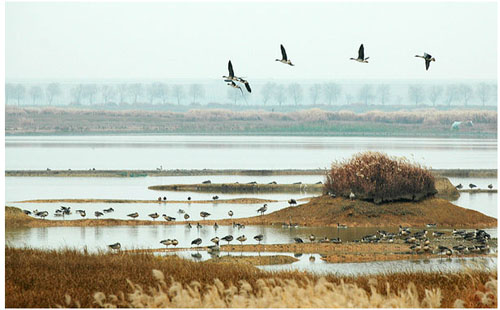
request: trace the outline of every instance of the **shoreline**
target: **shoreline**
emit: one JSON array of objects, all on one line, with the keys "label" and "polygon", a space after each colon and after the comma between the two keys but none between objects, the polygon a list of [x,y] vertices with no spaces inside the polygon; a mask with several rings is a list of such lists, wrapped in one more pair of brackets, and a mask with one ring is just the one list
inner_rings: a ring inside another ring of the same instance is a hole
[{"label": "shoreline", "polygon": [[277,200],[254,198],[239,198],[229,199],[207,200],[170,200],[165,201],[151,200],[140,200],[118,199],[96,199],[91,198],[87,199],[39,199],[19,201],[15,201],[14,203],[148,203],[167,204],[182,203],[205,204],[219,204],[217,203],[226,204],[250,204],[271,203],[278,202]]},{"label": "shoreline", "polygon": [[[253,169],[188,169],[156,170],[130,170],[124,169],[122,170],[5,170],[5,177],[19,177],[23,176],[28,177],[123,177],[135,177],[176,176],[201,176],[224,175],[259,176],[305,175],[319,175],[324,176],[327,170],[323,169]],[[490,178],[497,177],[497,169],[430,169],[434,176],[439,177]]]}]

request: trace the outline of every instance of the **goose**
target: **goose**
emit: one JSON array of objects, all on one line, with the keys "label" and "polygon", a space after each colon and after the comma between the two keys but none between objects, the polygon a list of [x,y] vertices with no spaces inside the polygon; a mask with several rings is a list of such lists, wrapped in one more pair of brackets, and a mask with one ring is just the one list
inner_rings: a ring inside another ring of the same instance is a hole
[{"label": "goose", "polygon": [[126,215],[133,218],[134,218],[134,219],[138,217],[140,215],[136,212]]},{"label": "goose", "polygon": [[194,239],[191,243],[191,245],[195,245],[199,246],[202,242],[202,239],[201,238],[198,238]]},{"label": "goose", "polygon": [[414,56],[416,57],[423,58],[425,61],[426,70],[428,70],[430,65],[431,60],[432,61],[435,61],[435,58],[430,55],[426,53],[424,53],[424,56],[416,55]]},{"label": "goose", "polygon": [[228,246],[229,244],[233,239],[233,236],[232,235],[228,235],[220,239],[226,241],[228,242]]},{"label": "goose", "polygon": [[263,207],[259,208],[257,211],[259,214],[260,212],[262,216],[267,210],[267,204],[264,204]]},{"label": "goose", "polygon": [[232,210],[230,210],[229,209],[228,214],[232,219],[233,214],[234,214]]},{"label": "goose", "polygon": [[331,238],[331,243],[337,244],[341,244],[342,242],[343,241],[339,238],[333,238],[332,240]]},{"label": "goose", "polygon": [[85,210],[76,210],[76,212],[80,214],[81,217],[85,217],[86,215],[86,214]]},{"label": "goose", "polygon": [[179,209],[177,213],[179,214],[183,214],[186,212],[182,209]]},{"label": "goose", "polygon": [[220,197],[216,195],[211,198],[214,200],[218,200],[219,198]]},{"label": "goose", "polygon": [[42,218],[42,219],[49,215],[48,211],[38,211],[40,212],[36,212],[35,215]]},{"label": "goose", "polygon": [[260,243],[263,239],[265,237],[261,234],[257,235],[253,237],[260,245]]},{"label": "goose", "polygon": [[30,215],[33,213],[31,211],[27,210],[23,210],[23,211],[26,215]]},{"label": "goose", "polygon": [[349,227],[347,225],[343,224],[337,223],[337,228],[340,229],[346,229]]},{"label": "goose", "polygon": [[227,85],[232,87],[236,89],[239,89],[243,96],[243,92],[240,86],[235,83],[234,81],[229,81],[227,84]]},{"label": "goose", "polygon": [[438,238],[444,235],[445,233],[437,231],[434,231],[432,234],[433,236]]},{"label": "goose", "polygon": [[113,250],[119,250],[121,248],[121,244],[119,242],[112,244],[109,245],[107,246]]},{"label": "goose", "polygon": [[210,216],[210,213],[203,211],[201,213],[200,211],[200,216],[204,219],[209,216]]},{"label": "goose", "polygon": [[195,253],[191,254],[192,257],[198,260],[200,260],[202,257],[203,256],[199,253]]},{"label": "goose", "polygon": [[104,215],[102,212],[96,211],[95,210],[95,214],[94,212],[96,218],[97,218]]},{"label": "goose", "polygon": [[237,81],[244,84],[246,89],[250,94],[251,92],[252,91],[248,81],[240,77],[237,77]]},{"label": "goose", "polygon": [[154,220],[159,217],[159,214],[155,212],[155,213],[147,215],[150,217]]},{"label": "goose", "polygon": [[173,239],[172,241],[172,245],[175,246],[177,246],[179,242],[177,239]]},{"label": "goose", "polygon": [[289,202],[288,203],[291,205],[296,205],[297,203],[295,199],[291,199],[287,201]]},{"label": "goose", "polygon": [[187,200],[190,201],[191,201],[191,197],[187,197]]},{"label": "goose", "polygon": [[220,239],[216,236],[217,237],[212,238],[210,241],[214,243],[214,244],[218,246],[219,244]]},{"label": "goose", "polygon": [[458,189],[462,189],[463,187],[463,186],[461,183],[457,185],[456,188]]},{"label": "goose", "polygon": [[190,218],[189,214],[185,213],[187,214],[184,214],[184,219],[187,220]]},{"label": "goose", "polygon": [[246,241],[247,239],[245,235],[243,235],[238,237],[237,236],[237,240],[241,243],[242,246],[242,243]]},{"label": "goose", "polygon": [[167,197],[163,197],[163,201],[166,201],[167,199]]},{"label": "goose", "polygon": [[159,242],[164,245],[168,248],[168,246],[172,244],[172,240],[170,239],[165,239],[167,240],[163,240]]},{"label": "goose", "polygon": [[168,216],[165,214],[162,215],[162,216],[165,220],[169,222],[171,221],[175,221],[176,219],[176,218]]},{"label": "goose", "polygon": [[322,181],[319,181],[314,184],[320,185],[318,184],[323,184]]},{"label": "goose", "polygon": [[159,196],[157,200],[160,202],[162,201],[162,198],[160,197]]},{"label": "goose", "polygon": [[295,242],[296,243],[304,243],[302,239],[297,237],[293,239]]},{"label": "goose", "polygon": [[275,181],[273,181],[267,184],[271,185],[275,185],[278,183]]},{"label": "goose", "polygon": [[493,189],[493,185],[491,184],[489,184],[488,187],[490,190]]},{"label": "goose", "polygon": [[426,227],[430,228],[434,228],[438,226],[437,225],[436,223],[430,223],[426,224]]},{"label": "goose", "polygon": [[472,189],[476,187],[478,187],[474,184],[470,183],[469,185],[470,189]]},{"label": "goose", "polygon": [[105,213],[109,213],[114,212],[114,209],[112,208],[107,208],[109,209],[104,209],[103,212]]},{"label": "goose", "polygon": [[368,61],[369,57],[364,58],[364,48],[363,44],[361,44],[358,51],[358,58],[350,58],[350,60],[354,60],[363,63],[368,63]]},{"label": "goose", "polygon": [[288,59],[287,56],[284,46],[281,43],[280,45],[282,57],[282,59],[277,59],[274,61],[278,61],[282,63],[287,64],[291,66],[294,66],[294,64],[292,64],[291,60]]},{"label": "goose", "polygon": [[[228,76],[222,76],[222,77],[226,82],[230,82],[234,80],[235,80],[234,72],[233,67],[230,59],[228,62],[228,72],[229,72]],[[207,184],[206,181],[202,183],[205,184]]]},{"label": "goose", "polygon": [[325,236],[323,239],[319,240],[320,243],[329,243],[330,241],[330,239],[329,238]]},{"label": "goose", "polygon": [[315,238],[315,237],[312,233],[309,237],[309,239],[311,243],[314,242]]}]

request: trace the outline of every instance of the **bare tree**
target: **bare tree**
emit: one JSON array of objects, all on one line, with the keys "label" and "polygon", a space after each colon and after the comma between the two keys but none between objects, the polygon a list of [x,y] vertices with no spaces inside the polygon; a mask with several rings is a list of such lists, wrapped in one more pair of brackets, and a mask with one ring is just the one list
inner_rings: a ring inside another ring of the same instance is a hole
[{"label": "bare tree", "polygon": [[39,86],[34,86],[30,88],[29,93],[31,97],[32,101],[32,104],[35,105],[37,100],[41,99],[43,95],[43,92],[41,87]]},{"label": "bare tree", "polygon": [[93,104],[94,100],[95,97],[98,91],[97,85],[95,84],[86,84],[85,86],[84,84],[82,96],[85,98],[89,99],[88,100],[89,105]]},{"label": "bare tree", "polygon": [[483,106],[485,106],[485,104],[489,99],[491,90],[491,86],[485,83],[481,83],[477,86],[477,90],[476,90],[478,97],[480,100]]},{"label": "bare tree", "polygon": [[119,103],[122,103],[126,102],[127,99],[129,94],[129,86],[126,84],[120,84],[118,85]]},{"label": "bare tree", "polygon": [[25,87],[21,84],[16,84],[14,90],[14,94],[17,101],[17,105],[20,105],[20,101],[24,99],[26,91]]},{"label": "bare tree", "polygon": [[143,93],[143,85],[139,83],[133,83],[135,84],[131,84],[129,88],[131,94],[134,99],[133,103],[135,104],[139,101],[138,100]]},{"label": "bare tree", "polygon": [[159,94],[158,92],[158,88],[157,84],[159,83],[154,83],[147,86],[146,91],[149,103],[152,104],[153,104],[155,98],[157,98]]},{"label": "bare tree", "polygon": [[227,98],[231,100],[232,101],[235,106],[242,95],[241,91],[235,88],[231,87],[227,89]]},{"label": "bare tree", "polygon": [[9,83],[5,85],[5,98],[7,104],[12,98],[15,98],[15,85]]},{"label": "bare tree", "polygon": [[386,84],[382,84],[378,86],[377,90],[377,94],[380,101],[382,105],[385,105],[386,101],[389,101],[390,93],[390,86]]},{"label": "bare tree", "polygon": [[101,95],[103,99],[103,103],[106,104],[112,101],[112,100],[115,96],[116,95],[114,87],[111,85],[102,85],[101,88]]},{"label": "bare tree", "polygon": [[455,101],[457,99],[458,95],[458,86],[454,84],[455,85],[448,85],[446,91],[446,102],[448,106],[451,106],[451,103]]},{"label": "bare tree", "polygon": [[408,95],[410,99],[411,100],[417,105],[425,99],[425,96],[423,88],[421,85],[410,85],[408,89]]},{"label": "bare tree", "polygon": [[319,84],[313,84],[309,89],[309,91],[311,99],[313,105],[316,105],[319,98],[321,94],[321,85]]},{"label": "bare tree", "polygon": [[372,85],[364,84],[359,90],[358,95],[358,99],[364,103],[366,105],[368,105],[368,103],[373,97]]},{"label": "bare tree", "polygon": [[325,97],[325,98],[329,105],[336,102],[341,93],[341,86],[335,83],[325,83],[323,87],[323,93]]},{"label": "bare tree", "polygon": [[495,84],[491,84],[490,86],[492,90],[493,98],[492,98],[495,103],[497,102],[498,92],[497,94],[498,88],[496,82]]},{"label": "bare tree", "polygon": [[164,83],[156,83],[157,91],[158,98],[161,100],[162,104],[166,104],[167,102],[168,90],[168,86]]},{"label": "bare tree", "polygon": [[47,85],[45,92],[46,98],[49,105],[51,105],[56,98],[61,94],[61,89],[59,84],[57,83],[51,83]]},{"label": "bare tree", "polygon": [[176,98],[178,105],[180,105],[181,99],[184,98],[184,89],[182,85],[174,85],[172,91],[174,97]]},{"label": "bare tree", "polygon": [[265,106],[269,100],[273,97],[274,97],[274,92],[277,84],[269,82],[262,87],[261,93],[262,97],[262,99]]},{"label": "bare tree", "polygon": [[473,90],[470,86],[465,84],[461,84],[459,87],[459,95],[463,101],[465,107],[466,106],[467,106],[469,101],[473,94]]},{"label": "bare tree", "polygon": [[190,87],[189,92],[191,97],[193,98],[192,103],[196,103],[196,99],[199,98],[203,98],[205,93],[204,88],[201,84],[192,84]]},{"label": "bare tree", "polygon": [[82,84],[78,84],[80,85],[74,86],[71,90],[71,95],[73,99],[73,103],[81,104],[81,99],[83,95],[83,91],[84,87]]},{"label": "bare tree", "polygon": [[302,100],[303,96],[302,88],[300,84],[296,83],[295,83],[288,85],[288,91],[294,101],[295,105],[298,105],[301,100]]},{"label": "bare tree", "polygon": [[282,103],[286,102],[287,96],[286,91],[284,85],[278,84],[275,88],[274,95],[275,99],[279,104],[281,107]]},{"label": "bare tree", "polygon": [[443,87],[439,85],[434,85],[430,87],[429,92],[429,100],[432,102],[433,106],[434,106],[441,95],[443,91]]},{"label": "bare tree", "polygon": [[347,105],[351,104],[353,100],[353,96],[351,94],[347,93],[345,93],[345,101]]}]

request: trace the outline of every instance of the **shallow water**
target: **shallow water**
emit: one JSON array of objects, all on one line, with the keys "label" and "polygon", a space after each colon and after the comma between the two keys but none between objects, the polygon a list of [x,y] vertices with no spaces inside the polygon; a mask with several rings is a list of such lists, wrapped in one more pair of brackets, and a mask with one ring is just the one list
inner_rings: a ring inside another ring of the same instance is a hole
[{"label": "shallow water", "polygon": [[464,169],[497,168],[497,139],[453,139],[407,138],[351,137],[304,137],[274,136],[164,136],[158,135],[136,136],[6,136],[6,170],[47,169],[155,169],[161,165],[166,169],[312,169],[329,167],[332,161],[349,158],[355,153],[363,151],[382,151],[391,155],[404,156],[426,166],[434,168],[460,168]]}]

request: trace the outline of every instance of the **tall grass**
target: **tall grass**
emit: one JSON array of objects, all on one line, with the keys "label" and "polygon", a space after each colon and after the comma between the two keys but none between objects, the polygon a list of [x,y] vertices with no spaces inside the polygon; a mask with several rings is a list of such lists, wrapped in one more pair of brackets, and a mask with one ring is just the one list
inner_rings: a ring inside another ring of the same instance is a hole
[{"label": "tall grass", "polygon": [[66,307],[100,307],[107,306],[136,307],[314,307],[450,307],[457,305],[468,307],[497,307],[496,287],[497,283],[497,271],[482,271],[477,269],[453,273],[415,273],[409,272],[355,277],[330,275],[322,277],[299,271],[277,272],[266,272],[248,265],[227,263],[193,262],[173,256],[159,257],[149,254],[99,253],[95,254],[83,253],[74,250],[46,251],[5,247],[5,302],[7,307],[54,307],[58,305]]},{"label": "tall grass", "polygon": [[384,153],[376,152],[366,152],[356,154],[351,158],[344,161],[337,161],[333,163],[331,169],[327,174],[325,185],[325,191],[339,196],[348,197],[352,191],[358,199],[373,201],[377,203],[399,200],[420,200],[428,196],[436,193],[434,178],[430,170],[423,168],[419,165],[411,162],[407,158],[390,157]]}]

